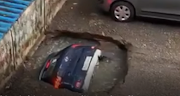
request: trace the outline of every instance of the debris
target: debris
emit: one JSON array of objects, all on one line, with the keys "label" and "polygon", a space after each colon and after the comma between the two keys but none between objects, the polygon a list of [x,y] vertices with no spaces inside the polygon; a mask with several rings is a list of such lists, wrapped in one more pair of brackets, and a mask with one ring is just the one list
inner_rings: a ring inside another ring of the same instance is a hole
[{"label": "debris", "polygon": [[10,89],[12,85],[12,83],[8,84],[5,88],[6,89]]},{"label": "debris", "polygon": [[77,5],[79,3],[73,3],[73,5]]},{"label": "debris", "polygon": [[105,34],[106,33],[102,32],[102,35],[105,36]]},{"label": "debris", "polygon": [[89,15],[94,16],[98,16],[96,13],[92,13]]},{"label": "debris", "polygon": [[115,81],[118,79],[116,78],[112,79]]}]

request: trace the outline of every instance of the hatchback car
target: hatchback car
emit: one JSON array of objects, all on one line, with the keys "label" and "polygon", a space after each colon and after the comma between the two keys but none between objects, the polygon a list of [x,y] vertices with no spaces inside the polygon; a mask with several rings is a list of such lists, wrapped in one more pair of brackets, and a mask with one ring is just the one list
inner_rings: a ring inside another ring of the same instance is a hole
[{"label": "hatchback car", "polygon": [[74,92],[78,92],[80,93],[87,92],[91,82],[92,78],[94,74],[94,70],[100,59],[101,55],[101,50],[98,49],[94,46],[89,46],[77,44],[73,44],[58,52],[53,53],[48,56],[43,64],[42,68],[39,75],[39,80],[45,81],[46,82],[54,86],[54,88],[58,89],[59,88],[63,88],[68,89]]},{"label": "hatchback car", "polygon": [[133,20],[135,16],[148,17],[153,18],[164,19],[176,21],[180,21],[180,0],[98,0],[99,3],[101,8],[105,11],[108,12],[110,12],[111,16],[114,20],[122,22],[131,21]]}]

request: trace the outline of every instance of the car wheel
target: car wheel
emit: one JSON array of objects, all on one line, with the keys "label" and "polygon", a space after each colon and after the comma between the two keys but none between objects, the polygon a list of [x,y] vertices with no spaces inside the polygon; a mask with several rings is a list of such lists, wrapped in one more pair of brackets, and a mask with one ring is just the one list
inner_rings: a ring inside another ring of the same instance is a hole
[{"label": "car wheel", "polygon": [[110,13],[111,13],[111,17],[116,21],[121,22],[125,22],[132,21],[133,20],[135,16],[135,12],[134,7],[130,4],[126,2],[116,2],[118,3],[114,3],[111,8]]}]

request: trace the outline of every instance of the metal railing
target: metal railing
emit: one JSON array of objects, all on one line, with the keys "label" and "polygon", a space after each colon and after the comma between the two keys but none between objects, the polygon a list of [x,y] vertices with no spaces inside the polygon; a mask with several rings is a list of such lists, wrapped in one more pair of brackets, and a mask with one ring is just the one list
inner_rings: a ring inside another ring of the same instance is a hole
[{"label": "metal railing", "polygon": [[31,4],[32,1],[35,1],[33,0],[0,0],[0,41],[3,38],[4,34],[8,32],[11,27],[16,21],[27,7]]}]

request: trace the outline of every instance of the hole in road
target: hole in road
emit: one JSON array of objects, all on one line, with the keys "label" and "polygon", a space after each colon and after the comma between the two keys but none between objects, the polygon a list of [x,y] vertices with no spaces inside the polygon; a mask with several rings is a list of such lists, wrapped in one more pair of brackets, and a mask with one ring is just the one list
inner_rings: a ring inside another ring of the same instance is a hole
[{"label": "hole in road", "polygon": [[[67,90],[54,90],[54,88],[48,84],[41,82],[38,81],[37,78],[39,74],[39,70],[42,65],[41,65],[44,60],[50,53],[58,51],[73,43],[79,43],[92,45],[96,45],[100,47],[100,49],[108,53],[109,57],[100,62],[99,66],[95,71],[95,72],[89,91],[91,93],[106,92],[110,92],[114,87],[119,86],[120,83],[124,80],[126,75],[127,75],[128,70],[127,57],[127,53],[126,46],[119,41],[115,40],[112,38],[99,35],[95,35],[87,33],[75,33],[67,31],[55,31],[53,34],[52,32],[45,34],[47,35],[45,40],[43,41],[35,52],[33,56],[29,59],[25,65],[25,70],[21,76],[21,79],[17,80],[16,79],[14,84],[13,82],[12,90],[13,88],[16,92],[7,91],[7,92],[19,95],[17,92],[24,94],[20,92],[22,91],[26,93],[27,94],[35,94],[42,93],[47,95],[47,96],[51,95],[56,96],[58,93],[58,95],[65,94],[69,95],[76,94]],[[36,89],[34,90],[29,90],[31,89]],[[22,90],[18,91],[16,90]]]},{"label": "hole in road", "polygon": [[[67,31],[61,32],[63,31],[55,31],[57,32],[52,32],[48,35],[51,35],[51,39],[47,39],[46,42],[47,45],[41,45],[41,47],[39,47],[39,51],[36,52],[36,54],[41,51],[42,53],[39,54],[41,57],[43,52],[51,53],[62,49],[71,44],[76,43],[86,44],[91,45],[95,45],[99,46],[100,49],[108,55],[108,58],[106,58],[102,61],[100,63],[98,68],[96,68],[95,73],[93,77],[92,82],[90,86],[90,92],[101,92],[103,91],[110,92],[117,84],[125,82],[124,81],[128,71],[127,56],[127,50],[125,45],[124,45],[119,41],[115,40],[110,37],[107,37],[99,35],[95,35],[83,33],[75,33]],[[49,46],[49,49],[47,49],[47,46]],[[46,46],[46,49],[43,48]]]}]

